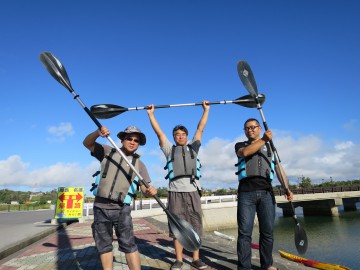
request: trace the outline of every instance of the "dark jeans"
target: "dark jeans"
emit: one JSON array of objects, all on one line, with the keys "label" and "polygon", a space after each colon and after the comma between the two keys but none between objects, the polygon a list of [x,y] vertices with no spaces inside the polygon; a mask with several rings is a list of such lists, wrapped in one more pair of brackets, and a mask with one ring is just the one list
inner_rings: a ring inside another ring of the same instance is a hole
[{"label": "dark jeans", "polygon": [[275,215],[275,204],[270,191],[262,190],[247,192],[238,192],[238,199],[237,218],[238,226],[238,239],[237,243],[238,263],[238,269],[245,270],[251,270],[251,247],[252,235],[255,213],[257,213],[258,218],[260,235],[259,240],[260,262],[262,269],[266,269],[272,265],[273,261],[272,254],[274,237],[273,239],[273,234]]}]

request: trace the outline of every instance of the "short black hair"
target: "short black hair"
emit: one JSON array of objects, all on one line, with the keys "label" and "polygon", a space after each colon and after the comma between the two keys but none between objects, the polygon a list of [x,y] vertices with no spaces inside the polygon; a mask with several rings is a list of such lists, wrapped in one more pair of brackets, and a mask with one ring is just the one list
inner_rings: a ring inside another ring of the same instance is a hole
[{"label": "short black hair", "polygon": [[257,123],[260,127],[260,124],[258,120],[254,118],[250,118],[246,120],[244,124],[244,128],[245,128],[247,123],[253,121],[257,122]]},{"label": "short black hair", "polygon": [[188,131],[186,127],[182,125],[178,124],[180,125],[176,125],[173,129],[173,137],[175,133],[178,129],[179,130],[184,131],[188,137]]}]

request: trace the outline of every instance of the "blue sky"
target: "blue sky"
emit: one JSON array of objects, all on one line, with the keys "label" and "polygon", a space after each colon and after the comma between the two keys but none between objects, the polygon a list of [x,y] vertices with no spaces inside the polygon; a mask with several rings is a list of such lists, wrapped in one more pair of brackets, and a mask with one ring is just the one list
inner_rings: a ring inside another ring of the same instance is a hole
[{"label": "blue sky", "polygon": [[[360,3],[356,1],[167,1],[33,1],[5,0],[0,3],[0,77],[2,126],[0,156],[0,189],[45,191],[62,186],[91,186],[92,176],[99,164],[81,144],[85,136],[97,128],[67,90],[50,76],[39,61],[39,54],[44,51],[51,51],[65,66],[75,91],[89,108],[95,104],[108,103],[128,107],[199,102],[203,100],[215,101],[235,99],[248,93],[238,77],[236,67],[238,60],[245,60],[252,66],[259,92],[266,95],[263,111],[268,124],[274,133],[274,142],[290,182],[297,183],[300,176],[310,177],[315,182],[333,180],[360,179],[360,128],[358,106],[360,48]],[[258,110],[232,104],[212,106],[204,134],[200,156],[203,166],[202,186],[210,189],[236,187],[234,143],[244,139],[242,127],[245,120],[250,117],[261,119]],[[147,136],[147,144],[139,149],[155,187],[166,186],[163,155],[158,146],[157,138],[151,128],[146,111],[129,111],[111,119],[99,120],[112,131],[111,137],[118,143],[117,132],[130,125],[137,125]],[[170,137],[173,126],[180,123],[186,125],[192,136],[202,113],[201,106],[155,110],[155,115],[166,134]],[[107,143],[106,138],[98,141]]]}]

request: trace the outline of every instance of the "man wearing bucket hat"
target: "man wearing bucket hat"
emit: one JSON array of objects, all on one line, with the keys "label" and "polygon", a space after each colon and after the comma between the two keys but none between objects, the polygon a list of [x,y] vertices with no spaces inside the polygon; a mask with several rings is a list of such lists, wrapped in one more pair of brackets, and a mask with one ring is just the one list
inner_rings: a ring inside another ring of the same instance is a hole
[{"label": "man wearing bucket hat", "polygon": [[[112,239],[114,230],[117,237],[120,251],[124,252],[129,269],[134,270],[141,270],[140,258],[134,236],[130,205],[132,198],[135,198],[135,192],[140,187],[142,192],[147,196],[154,196],[157,192],[153,186],[146,187],[140,183],[136,173],[134,173],[128,164],[116,150],[108,145],[97,143],[98,137],[105,137],[110,134],[109,130],[104,126],[99,129],[89,134],[83,141],[84,146],[89,149],[92,155],[101,162],[100,180],[97,187],[93,210],[94,212],[94,221],[92,225],[93,235],[97,249],[100,255],[103,269],[108,270],[113,269],[113,250]],[[122,144],[121,150],[146,182],[150,183],[150,178],[146,167],[135,152],[140,145],[145,145],[146,141],[146,137],[136,126],[130,126],[117,134]]]},{"label": "man wearing bucket hat", "polygon": [[[198,235],[202,235],[202,226],[201,193],[201,189],[199,180],[201,176],[200,171],[200,161],[196,158],[200,148],[203,131],[207,122],[210,107],[205,100],[202,104],[203,110],[203,114],[198,124],[197,129],[192,140],[188,143],[188,131],[186,127],[182,125],[175,126],[172,133],[175,144],[171,143],[161,129],[154,115],[154,106],[149,104],[148,114],[150,122],[159,140],[159,144],[167,160],[167,163],[164,169],[168,169],[168,173],[165,179],[169,180],[168,197],[168,205],[170,211],[191,224]],[[176,256],[176,260],[171,268],[173,270],[182,269],[183,263],[183,247],[173,234],[169,225],[170,237],[174,238],[174,243]],[[191,266],[197,269],[206,269],[207,265],[200,260],[199,255],[199,250],[193,251],[193,259]]]}]

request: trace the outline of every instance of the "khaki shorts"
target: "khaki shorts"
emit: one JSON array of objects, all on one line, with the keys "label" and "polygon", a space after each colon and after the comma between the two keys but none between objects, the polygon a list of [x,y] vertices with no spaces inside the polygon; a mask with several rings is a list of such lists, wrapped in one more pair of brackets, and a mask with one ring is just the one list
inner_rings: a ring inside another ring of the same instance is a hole
[{"label": "khaki shorts", "polygon": [[[203,232],[202,215],[201,202],[199,194],[197,191],[191,192],[173,192],[169,191],[168,196],[168,207],[169,211],[181,219],[185,220],[192,225],[195,232],[201,237]],[[176,238],[173,234],[169,224],[169,237]]]}]

